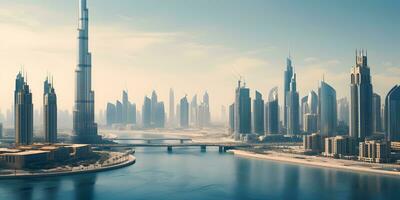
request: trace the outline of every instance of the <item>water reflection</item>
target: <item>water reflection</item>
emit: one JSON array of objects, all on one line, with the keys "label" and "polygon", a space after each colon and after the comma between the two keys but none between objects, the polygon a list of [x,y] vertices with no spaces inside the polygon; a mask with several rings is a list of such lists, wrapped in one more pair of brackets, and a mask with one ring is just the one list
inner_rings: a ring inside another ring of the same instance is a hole
[{"label": "water reflection", "polygon": [[75,193],[75,199],[78,200],[92,200],[94,199],[94,195],[96,180],[96,174],[94,173],[90,173],[92,174],[87,174],[80,176],[76,176],[73,181]]}]

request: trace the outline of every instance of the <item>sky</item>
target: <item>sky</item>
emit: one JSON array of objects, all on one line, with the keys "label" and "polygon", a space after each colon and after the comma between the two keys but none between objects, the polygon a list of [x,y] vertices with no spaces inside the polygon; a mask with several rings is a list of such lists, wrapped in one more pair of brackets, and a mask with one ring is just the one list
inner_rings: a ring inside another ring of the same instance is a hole
[{"label": "sky", "polygon": [[[177,99],[187,95],[191,98],[195,94],[202,95],[205,91],[209,92],[213,119],[219,117],[221,105],[227,105],[233,102],[235,89],[239,76],[243,76],[254,97],[255,90],[259,90],[266,100],[270,89],[278,85],[281,101],[283,94],[282,87],[286,58],[290,52],[297,75],[300,97],[305,96],[311,90],[317,90],[318,83],[324,75],[326,82],[336,89],[338,98],[349,96],[350,71],[355,62],[355,49],[360,48],[368,49],[368,60],[371,70],[374,91],[384,98],[391,87],[400,83],[400,1],[392,0],[348,0],[325,1],[307,0],[299,1],[277,0],[88,0],[90,20],[90,50],[92,54],[93,86],[96,97],[96,110],[105,109],[106,103],[121,98],[122,89],[127,89],[131,100],[141,108],[144,96],[156,90],[160,98],[168,105],[169,88],[174,88]],[[33,93],[35,109],[41,108],[43,89],[43,82],[47,74],[52,74],[58,98],[58,108],[72,110],[74,98],[74,70],[76,66],[77,50],[78,0],[0,0],[0,110],[4,111],[11,108],[16,74],[22,69],[27,73],[28,81]]]}]

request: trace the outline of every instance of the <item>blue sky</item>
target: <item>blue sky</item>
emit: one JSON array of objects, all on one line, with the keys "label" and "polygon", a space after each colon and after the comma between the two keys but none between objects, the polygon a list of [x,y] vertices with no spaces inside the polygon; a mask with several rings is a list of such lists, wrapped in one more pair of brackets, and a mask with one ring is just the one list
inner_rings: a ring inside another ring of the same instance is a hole
[{"label": "blue sky", "polygon": [[[231,103],[238,73],[244,76],[250,88],[260,90],[266,99],[269,90],[275,86],[282,88],[282,80],[286,57],[290,49],[298,76],[300,96],[304,96],[312,89],[316,90],[318,81],[325,73],[325,78],[337,91],[339,97],[348,96],[349,80],[349,71],[354,62],[354,52],[356,48],[367,48],[375,91],[384,96],[393,85],[400,82],[400,64],[398,60],[400,53],[400,1],[390,0],[375,1],[369,0],[306,1],[268,0],[167,0],[88,0],[90,12],[91,49],[93,53],[94,87],[96,91],[97,109],[104,108],[106,102],[119,98],[122,89],[127,88],[130,92],[131,99],[141,106],[145,94],[150,95],[153,89],[157,89],[161,99],[166,101],[169,87],[175,88],[178,96],[199,94],[208,89],[213,105],[214,116],[218,117],[219,107]],[[4,110],[10,107],[12,98],[13,79],[22,64],[27,71],[37,107],[41,104],[42,83],[47,71],[53,74],[60,101],[60,109],[71,109],[73,102],[73,92],[72,88],[76,55],[77,0],[0,0],[0,31],[3,35],[0,50],[0,65],[5,69],[1,75],[0,93],[5,94],[0,99],[0,108]]]}]

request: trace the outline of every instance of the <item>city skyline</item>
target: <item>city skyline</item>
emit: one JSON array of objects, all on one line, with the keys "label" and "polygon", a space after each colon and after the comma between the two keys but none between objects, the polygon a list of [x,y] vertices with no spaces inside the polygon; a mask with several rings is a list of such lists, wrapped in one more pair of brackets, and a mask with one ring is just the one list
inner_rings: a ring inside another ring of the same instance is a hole
[{"label": "city skyline", "polygon": [[[145,27],[140,20],[145,20],[146,14],[142,12],[135,13],[137,20],[133,20],[126,8],[136,9],[148,7],[153,3],[138,1],[135,8],[129,0],[120,2],[128,8],[112,5],[106,1],[89,3],[95,12],[91,13],[92,27],[90,34],[92,41],[90,49],[94,52],[93,88],[96,92],[96,112],[104,109],[109,99],[115,99],[121,95],[103,83],[106,78],[111,79],[112,84],[119,88],[127,88],[132,94],[132,102],[142,102],[143,95],[155,90],[159,91],[160,99],[167,102],[170,87],[175,88],[176,96],[182,96],[187,93],[200,94],[206,90],[214,97],[211,107],[213,118],[218,118],[220,105],[229,105],[233,95],[229,91],[233,91],[238,74],[242,74],[250,88],[259,90],[265,97],[271,88],[278,86],[281,100],[283,93],[281,72],[285,67],[285,61],[290,49],[294,67],[297,73],[300,97],[306,95],[308,91],[317,89],[319,77],[324,73],[326,78],[337,91],[337,98],[349,97],[348,84],[350,78],[348,72],[353,63],[352,54],[357,47],[368,48],[374,91],[383,97],[397,81],[400,71],[396,55],[400,52],[395,47],[398,42],[397,34],[400,30],[396,27],[391,27],[395,14],[393,8],[398,2],[386,2],[374,8],[375,3],[371,1],[364,2],[363,6],[372,12],[364,14],[356,10],[354,20],[347,10],[356,3],[345,3],[332,9],[342,9],[351,22],[361,18],[359,24],[364,24],[373,19],[383,23],[375,23],[367,28],[379,28],[382,33],[372,30],[356,37],[358,31],[350,29],[346,23],[335,28],[345,28],[349,35],[339,44],[329,41],[335,37],[323,30],[327,26],[320,26],[317,31],[322,31],[319,41],[323,42],[323,46],[317,45],[313,38],[303,36],[301,29],[296,37],[285,34],[279,38],[274,31],[261,38],[260,34],[266,32],[265,28],[248,24],[255,30],[256,38],[261,44],[255,44],[253,39],[245,39],[241,42],[234,42],[233,38],[243,34],[251,37],[251,33],[234,29],[229,38],[223,38],[219,31],[225,32],[232,28],[226,18],[239,16],[222,10],[222,14],[227,14],[218,22],[213,22],[199,13],[193,13],[197,18],[202,17],[212,28],[219,24],[218,32],[209,27],[200,33],[190,34],[197,30],[195,21],[184,21],[165,17],[163,12],[148,20]],[[73,110],[73,92],[69,88],[74,78],[73,69],[75,65],[75,49],[77,6],[69,1],[54,2],[48,1],[33,3],[22,0],[17,2],[5,2],[0,14],[4,20],[0,21],[0,26],[5,29],[3,42],[8,51],[2,51],[4,58],[0,62],[4,69],[0,77],[3,83],[0,89],[1,93],[12,94],[13,76],[23,67],[30,80],[35,108],[40,109],[42,99],[40,82],[45,76],[47,71],[53,74],[56,81],[55,85],[58,89],[59,103],[60,110]],[[308,21],[316,23],[332,20],[332,13],[328,12],[319,22],[311,19],[309,15],[301,15],[297,21],[290,22],[289,10],[280,14],[272,13],[279,16],[287,14],[282,23],[286,25],[291,23],[295,29],[298,23],[304,25]],[[0,108],[3,114],[12,106],[12,98],[0,98]],[[292,4],[284,4],[291,12],[295,6],[315,13],[319,10],[307,7],[310,3],[306,1],[304,5]],[[179,5],[179,1],[173,1],[170,6],[179,12],[174,17],[187,14]],[[106,6],[111,6],[110,15],[117,24],[110,26],[111,20],[101,14]],[[260,15],[261,11],[256,9],[257,5],[266,3],[257,1],[248,5],[244,11],[254,9]],[[284,31],[276,21],[267,21],[266,27]],[[176,48],[176,52],[167,53],[171,59],[159,55],[170,48]],[[200,10],[209,8],[201,3],[189,2],[188,7],[199,4]],[[55,11],[63,9],[68,17],[62,17]],[[327,7],[330,3],[320,3],[316,7],[321,9]],[[118,55],[110,51],[119,47],[123,51]],[[387,13],[384,17],[373,18],[383,10]],[[238,9],[235,1],[229,5],[233,10]],[[254,17],[244,16],[244,22],[249,22]],[[48,43],[44,44],[37,41],[48,37]],[[181,25],[173,33],[170,29],[177,25]],[[269,7],[276,7],[276,2],[269,2]],[[218,14],[217,10],[211,10],[213,16]],[[162,22],[169,22],[162,26],[156,27]],[[159,58],[161,62],[155,62],[153,58]],[[132,74],[140,78],[131,79]],[[10,42],[4,38],[14,38]],[[115,75],[110,77],[110,69]],[[380,43],[390,44],[382,47]],[[162,12],[162,8],[153,8]],[[128,45],[120,46],[125,41]],[[175,76],[184,77],[177,80]],[[312,76],[314,81],[308,81]],[[204,82],[205,77],[210,81]]]}]

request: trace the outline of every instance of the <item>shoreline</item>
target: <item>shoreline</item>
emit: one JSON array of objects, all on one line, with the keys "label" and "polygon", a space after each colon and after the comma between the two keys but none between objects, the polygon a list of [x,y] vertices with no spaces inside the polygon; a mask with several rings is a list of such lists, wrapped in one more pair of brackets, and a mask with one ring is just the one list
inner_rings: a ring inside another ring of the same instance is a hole
[{"label": "shoreline", "polygon": [[11,179],[17,179],[46,177],[50,177],[74,175],[83,174],[96,173],[105,171],[109,171],[113,170],[118,169],[132,165],[136,163],[136,159],[133,155],[129,155],[129,159],[127,161],[114,165],[107,166],[99,168],[82,170],[74,171],[70,171],[50,172],[46,173],[46,172],[41,173],[29,174],[30,173],[15,175],[16,174],[6,175],[0,175],[0,180]]},{"label": "shoreline", "polygon": [[[261,154],[248,151],[240,150],[228,150],[236,156],[240,156],[259,159],[266,160],[281,162],[292,164],[297,164],[304,165],[321,168],[327,168],[346,171],[370,173],[385,175],[389,175],[393,177],[400,177],[400,172],[384,170],[382,169],[375,169],[370,167],[356,166],[346,165],[341,162],[326,162],[309,157],[309,159],[304,159],[286,156],[282,156],[284,153]],[[289,155],[291,154],[286,154]]]}]

